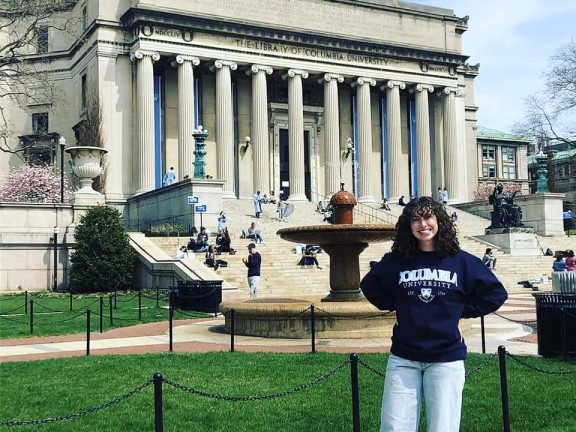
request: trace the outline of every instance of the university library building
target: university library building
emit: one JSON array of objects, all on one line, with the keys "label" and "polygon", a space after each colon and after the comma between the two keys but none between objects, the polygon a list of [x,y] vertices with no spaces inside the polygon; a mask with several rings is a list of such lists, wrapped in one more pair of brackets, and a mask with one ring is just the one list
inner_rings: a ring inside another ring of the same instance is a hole
[{"label": "university library building", "polygon": [[[482,154],[477,145],[473,82],[480,66],[469,65],[461,49],[461,40],[468,27],[468,17],[457,17],[452,10],[395,0],[147,0],[78,0],[67,14],[79,22],[75,37],[50,27],[38,34],[44,41],[35,48],[42,54],[29,56],[52,77],[65,101],[47,100],[30,105],[27,112],[13,108],[10,120],[16,132],[14,139],[26,158],[35,157],[58,164],[58,137],[63,136],[70,145],[82,145],[77,128],[85,121],[88,101],[96,96],[100,103],[103,146],[107,151],[105,193],[107,202],[120,203],[130,197],[162,186],[162,175],[173,166],[178,180],[194,176],[195,134],[199,127],[207,132],[204,161],[206,176],[223,182],[223,198],[248,198],[256,191],[281,193],[284,200],[301,201],[333,194],[344,183],[360,202],[378,202],[385,196],[391,201],[403,196],[433,195],[438,187],[448,188],[450,203],[471,201],[482,173]],[[17,162],[12,156],[1,155],[0,167],[4,173]]]}]

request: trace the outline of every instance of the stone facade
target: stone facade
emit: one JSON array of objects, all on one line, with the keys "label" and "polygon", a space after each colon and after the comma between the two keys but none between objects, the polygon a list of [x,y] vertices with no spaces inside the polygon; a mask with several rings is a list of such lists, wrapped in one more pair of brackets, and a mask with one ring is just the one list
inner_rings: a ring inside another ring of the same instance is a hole
[{"label": "stone facade", "polygon": [[[66,99],[66,103],[51,101],[22,110],[14,106],[9,113],[14,132],[12,147],[19,148],[18,136],[32,136],[35,132],[31,114],[49,115],[49,134],[63,135],[71,146],[76,141],[73,130],[84,118],[87,92],[94,87],[101,103],[104,146],[108,151],[105,195],[108,203],[121,204],[134,195],[160,187],[163,173],[173,165],[180,180],[193,174],[194,148],[193,129],[200,124],[210,132],[206,144],[206,174],[223,182],[224,198],[247,198],[257,191],[282,193],[288,200],[304,200],[333,194],[342,180],[361,202],[378,202],[385,196],[392,200],[402,195],[431,195],[437,186],[447,187],[453,202],[471,201],[479,176],[473,82],[479,67],[468,65],[461,49],[461,37],[468,27],[467,18],[457,18],[452,10],[392,0],[371,0],[359,3],[323,0],[214,0],[148,1],[95,0],[78,2],[72,13],[83,22],[76,41],[50,29],[48,53],[41,59],[46,70]],[[20,160],[0,153],[0,171],[5,172]],[[353,145],[353,152],[346,151],[348,137]]]}]

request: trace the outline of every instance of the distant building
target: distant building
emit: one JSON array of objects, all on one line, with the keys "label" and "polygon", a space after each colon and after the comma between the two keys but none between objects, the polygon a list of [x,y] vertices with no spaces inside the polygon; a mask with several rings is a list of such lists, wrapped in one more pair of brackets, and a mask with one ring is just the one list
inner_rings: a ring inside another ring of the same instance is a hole
[{"label": "distant building", "polygon": [[[566,198],[565,202],[574,212],[576,204],[576,143],[554,143],[544,147],[543,151],[548,157],[548,188],[550,192],[561,193],[566,193]],[[534,153],[528,157],[528,167],[530,178],[530,193],[536,192],[536,182],[538,178],[536,161]]]},{"label": "distant building", "polygon": [[[89,137],[79,133],[92,99],[97,98],[101,108],[103,147],[108,150],[104,192],[107,202],[121,206],[129,197],[161,187],[162,174],[173,165],[180,180],[193,174],[194,150],[193,129],[201,125],[207,130],[205,170],[223,183],[223,196],[229,199],[250,197],[256,190],[281,192],[290,201],[314,200],[339,190],[341,181],[364,203],[413,195],[431,195],[438,186],[447,187],[451,203],[471,200],[477,183],[474,83],[480,66],[467,63],[468,56],[462,52],[462,38],[468,27],[468,17],[457,17],[453,10],[401,1],[368,0],[364,1],[248,0],[143,1],[93,0],[75,2],[69,14],[78,24],[73,35],[64,34],[55,27],[44,27],[22,60],[24,65],[41,69],[65,97],[65,103],[37,97],[21,110],[17,104],[6,110],[13,133],[8,142],[25,160],[59,164],[57,136],[63,135],[69,145],[84,145]],[[9,154],[0,154],[0,172],[5,172],[22,161]]]},{"label": "distant building", "polygon": [[492,184],[496,182],[509,183],[515,183],[519,185],[523,195],[530,193],[528,171],[528,149],[533,140],[529,137],[525,137],[502,132],[482,127],[478,127],[476,131],[477,135],[478,157],[478,184],[485,183]]}]

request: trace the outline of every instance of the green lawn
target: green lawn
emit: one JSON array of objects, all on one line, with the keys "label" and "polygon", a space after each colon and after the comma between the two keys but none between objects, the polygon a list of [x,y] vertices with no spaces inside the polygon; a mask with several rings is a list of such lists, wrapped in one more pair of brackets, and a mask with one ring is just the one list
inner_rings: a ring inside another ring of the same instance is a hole
[{"label": "green lawn", "polygon": [[[120,293],[116,296],[108,294],[101,294],[73,295],[45,292],[36,292],[28,294],[8,295],[0,295],[0,339],[36,336],[47,336],[80,333],[87,333],[87,309],[90,309],[90,332],[100,331],[100,301],[102,297],[102,331],[145,323],[165,321],[169,319],[168,313],[169,300],[165,291],[146,290],[142,292],[140,296],[137,292],[127,293]],[[207,314],[194,312],[175,310],[174,319],[183,319],[209,316]],[[112,324],[110,318],[112,310]]]},{"label": "green lawn", "polygon": [[[324,353],[308,354],[234,353],[174,353],[122,356],[96,356],[2,364],[0,371],[0,422],[42,419],[55,419],[59,421],[38,425],[11,427],[0,426],[0,430],[77,432],[84,431],[154,431],[153,386],[148,386],[123,400],[115,402],[117,398],[151,381],[155,372],[161,372],[164,379],[171,382],[163,384],[164,431],[209,431],[292,432],[297,431],[348,432],[352,431],[350,368],[349,355]],[[516,432],[576,432],[575,414],[576,410],[576,366],[575,362],[527,357],[506,356],[512,430]],[[494,432],[502,430],[502,416],[498,357],[491,355],[472,354],[467,362],[468,375],[465,390],[461,431]],[[360,407],[362,431],[374,431],[378,429],[384,366],[387,356],[383,354],[361,354],[359,367]],[[70,420],[65,419],[83,411],[113,401],[110,406]]]}]

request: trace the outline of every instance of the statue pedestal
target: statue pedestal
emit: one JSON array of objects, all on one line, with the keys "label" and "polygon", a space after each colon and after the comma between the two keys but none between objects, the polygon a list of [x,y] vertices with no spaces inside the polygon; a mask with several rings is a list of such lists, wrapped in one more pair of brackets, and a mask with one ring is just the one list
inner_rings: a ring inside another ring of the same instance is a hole
[{"label": "statue pedestal", "polygon": [[475,236],[476,239],[492,244],[501,249],[504,253],[517,256],[522,255],[540,255],[543,253],[536,236],[532,227],[509,227],[507,228],[486,228],[484,236]]}]

